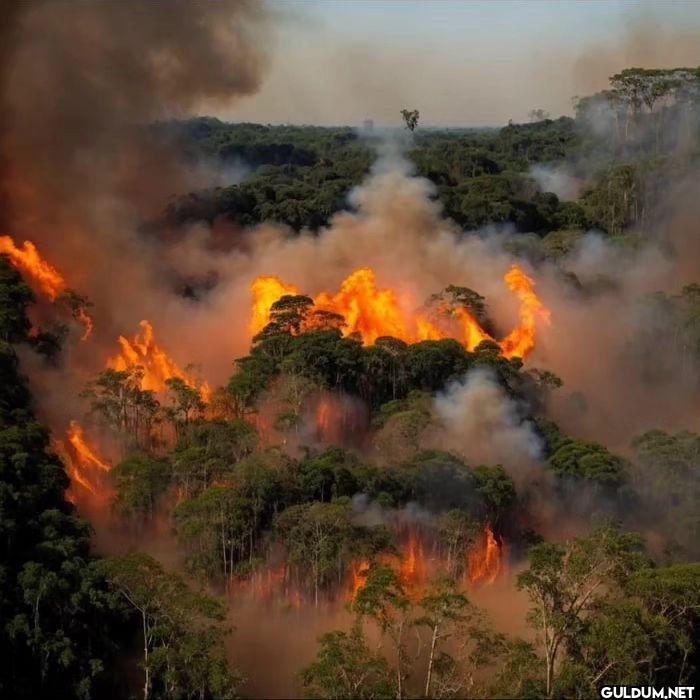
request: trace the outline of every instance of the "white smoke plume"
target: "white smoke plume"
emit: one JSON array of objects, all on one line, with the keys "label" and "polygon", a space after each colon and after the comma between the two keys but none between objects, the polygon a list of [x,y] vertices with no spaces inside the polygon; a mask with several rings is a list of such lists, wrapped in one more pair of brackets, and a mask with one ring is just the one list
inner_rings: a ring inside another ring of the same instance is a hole
[{"label": "white smoke plume", "polygon": [[542,164],[537,164],[531,168],[529,174],[536,182],[539,188],[543,192],[550,192],[556,194],[559,199],[563,201],[571,201],[576,199],[581,193],[584,184],[583,180],[572,173],[566,165],[555,166]]},{"label": "white smoke plume", "polygon": [[514,472],[519,467],[532,464],[542,455],[542,446],[531,422],[523,418],[516,402],[507,395],[490,370],[480,368],[469,371],[464,378],[449,385],[445,391],[436,397],[434,407],[442,429],[434,440],[444,448],[459,452],[472,464],[502,464]]}]

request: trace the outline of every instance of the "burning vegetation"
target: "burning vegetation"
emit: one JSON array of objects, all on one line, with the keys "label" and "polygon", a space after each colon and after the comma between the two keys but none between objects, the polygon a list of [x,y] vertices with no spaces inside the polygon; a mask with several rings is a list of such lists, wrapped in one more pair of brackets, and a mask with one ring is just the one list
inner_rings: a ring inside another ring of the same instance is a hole
[{"label": "burning vegetation", "polygon": [[35,245],[30,241],[25,241],[21,247],[16,246],[12,239],[8,236],[0,236],[0,255],[6,255],[11,263],[26,276],[28,282],[51,302],[64,301],[71,314],[84,328],[81,340],[87,340],[92,333],[94,324],[93,320],[86,308],[90,304],[87,300],[69,289],[65,280],[61,273],[41,256]]},{"label": "burning vegetation", "polygon": [[58,296],[65,291],[67,285],[61,274],[51,265],[41,257],[35,245],[30,241],[25,241],[22,246],[17,247],[9,236],[0,236],[0,254],[7,255],[12,264],[24,273],[32,284],[51,301],[55,301]]},{"label": "burning vegetation", "polygon": [[140,322],[141,331],[129,339],[123,336],[119,336],[118,341],[120,348],[120,353],[110,358],[107,363],[108,367],[121,372],[138,368],[141,375],[140,386],[141,390],[159,393],[165,391],[169,379],[181,379],[188,387],[199,391],[204,401],[208,403],[210,396],[210,390],[208,385],[200,381],[192,374],[182,370],[156,341],[152,324],[145,319]]},{"label": "burning vegetation", "polygon": [[471,585],[488,584],[493,584],[504,569],[503,552],[503,538],[497,538],[490,523],[485,525],[483,533],[479,537],[477,542],[470,551],[468,557],[468,578]]},{"label": "burning vegetation", "polygon": [[[467,305],[442,303],[437,305],[432,316],[424,312],[406,311],[407,300],[392,289],[378,287],[375,272],[370,268],[359,268],[343,280],[337,293],[322,292],[313,299],[314,316],[304,322],[304,330],[334,324],[342,329],[344,336],[358,336],[365,345],[373,345],[379,337],[393,337],[408,343],[452,337],[457,339],[471,352],[483,341],[497,342],[505,358],[526,357],[535,347],[537,319],[549,324],[550,313],[537,296],[534,289],[534,281],[517,265],[513,265],[503,279],[520,301],[519,324],[502,341],[497,341],[485,330]],[[271,322],[274,305],[284,298],[298,296],[298,288],[284,283],[276,276],[257,277],[250,287],[253,298],[250,327],[253,336],[257,335]],[[465,290],[473,298],[484,300],[470,290]]]},{"label": "burning vegetation", "polygon": [[64,440],[55,444],[59,452],[63,457],[71,483],[68,496],[75,503],[90,501],[92,505],[106,507],[115,493],[110,484],[102,478],[102,474],[111,472],[112,466],[96,454],[96,448],[88,443],[82,427],[77,421],[71,421]]}]

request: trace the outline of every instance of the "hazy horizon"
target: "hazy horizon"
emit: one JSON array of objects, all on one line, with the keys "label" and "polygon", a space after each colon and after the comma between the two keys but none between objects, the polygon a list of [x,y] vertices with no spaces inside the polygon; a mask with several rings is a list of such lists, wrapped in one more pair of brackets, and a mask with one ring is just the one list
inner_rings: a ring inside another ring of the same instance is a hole
[{"label": "hazy horizon", "polygon": [[275,20],[271,23],[267,69],[259,91],[230,105],[201,105],[199,112],[231,121],[247,121],[276,124],[357,125],[370,118],[378,126],[398,125],[400,108],[419,109],[422,126],[451,127],[486,127],[524,121],[531,109],[544,109],[554,118],[572,113],[572,98],[605,89],[608,76],[627,67],[665,67],[700,64],[700,4],[688,2],[493,2],[429,2],[403,1],[386,2],[298,0],[267,5]]}]

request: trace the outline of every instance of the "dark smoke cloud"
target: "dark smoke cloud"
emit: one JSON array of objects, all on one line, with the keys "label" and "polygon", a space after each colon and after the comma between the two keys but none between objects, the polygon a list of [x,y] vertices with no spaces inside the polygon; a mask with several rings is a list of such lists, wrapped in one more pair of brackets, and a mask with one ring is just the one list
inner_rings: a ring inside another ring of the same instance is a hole
[{"label": "dark smoke cloud", "polygon": [[104,367],[105,358],[114,353],[119,333],[133,335],[140,319],[147,318],[156,307],[164,309],[173,294],[156,245],[149,244],[139,232],[139,225],[154,212],[161,212],[169,196],[207,185],[211,173],[184,161],[182,153],[151,127],[155,121],[195,114],[213,104],[227,104],[258,90],[267,66],[266,38],[271,19],[267,4],[248,0],[224,0],[219,2],[115,0],[43,1],[35,2],[4,2],[0,19],[0,234],[35,241],[44,257],[63,273],[70,287],[87,294],[94,303],[95,333],[90,342],[66,348],[63,373],[47,372],[32,366],[32,379],[42,390],[42,417],[56,429],[68,418],[78,417],[76,398],[86,379]]},{"label": "dark smoke cloud", "polygon": [[260,48],[260,34],[266,26],[267,13],[265,4],[242,0],[211,3],[119,1],[39,2],[11,4],[2,21],[2,104],[8,127],[2,135],[3,185],[12,195],[13,217],[21,222],[31,214],[31,219],[82,216],[104,204],[102,196],[118,197],[140,210],[162,205],[162,196],[177,191],[186,174],[149,141],[144,125],[155,119],[192,113],[204,102],[226,104],[234,98],[256,92],[267,60]]}]

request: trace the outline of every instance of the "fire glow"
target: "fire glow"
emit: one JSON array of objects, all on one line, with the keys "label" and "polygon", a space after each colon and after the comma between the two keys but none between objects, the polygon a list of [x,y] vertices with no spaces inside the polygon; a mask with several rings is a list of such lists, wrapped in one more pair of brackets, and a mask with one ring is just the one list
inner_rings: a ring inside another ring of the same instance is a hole
[{"label": "fire glow", "polygon": [[479,538],[469,553],[468,558],[468,581],[473,586],[494,583],[503,569],[503,543],[495,534],[491,525],[487,524]]},{"label": "fire glow", "polygon": [[[396,573],[399,581],[407,596],[412,600],[419,600],[426,589],[431,578],[436,573],[436,569],[441,563],[435,557],[426,555],[426,545],[417,530],[411,527],[398,544],[398,555],[383,555],[378,558],[381,563],[392,568]],[[365,587],[368,573],[371,566],[370,562],[364,559],[353,562],[350,567],[348,592],[350,600],[354,600],[358,593]]]},{"label": "fire glow", "polygon": [[205,383],[200,385],[195,377],[180,368],[177,364],[156,342],[153,326],[149,321],[143,319],[140,323],[141,332],[136,334],[130,339],[119,335],[118,342],[121,349],[119,354],[109,359],[107,365],[112,369],[119,371],[127,371],[140,366],[143,370],[143,376],[141,380],[141,389],[157,392],[163,392],[166,388],[166,380],[173,378],[182,379],[187,385],[200,391],[202,398],[205,402],[209,401],[211,392],[209,386]]},{"label": "fire glow", "polygon": [[9,236],[0,236],[0,253],[8,256],[12,264],[29,277],[36,288],[51,301],[55,301],[58,296],[66,290],[67,285],[59,271],[42,258],[34,244],[30,241],[25,241],[21,247],[17,247]]},{"label": "fire glow", "polygon": [[[410,527],[407,537],[399,545],[398,561],[395,557],[380,557],[380,561],[394,569],[407,596],[414,601],[420,599],[430,582],[440,571],[445,572],[449,568],[446,561],[437,555],[435,551],[430,552],[419,532]],[[503,539],[495,533],[491,524],[486,524],[469,550],[465,552],[466,566],[462,582],[465,587],[475,588],[493,584],[505,570],[504,558],[505,554]],[[348,592],[350,600],[354,600],[358,593],[364,588],[371,564],[368,560],[355,560],[350,566]]]},{"label": "fire glow", "polygon": [[[7,255],[11,263],[27,277],[33,286],[51,302],[55,302],[60,295],[67,291],[67,284],[60,272],[42,257],[34,244],[30,241],[24,241],[21,247],[16,246],[12,239],[8,236],[0,236],[0,254]],[[74,313],[76,319],[83,325],[85,329],[81,340],[85,340],[91,335],[93,328],[93,320],[84,308],[80,306]]]},{"label": "fire glow", "polygon": [[[535,346],[537,318],[548,324],[551,315],[535,293],[533,280],[517,265],[513,265],[503,279],[520,301],[519,324],[503,339],[498,341],[485,331],[473,315],[465,308],[459,307],[448,312],[452,327],[448,331],[437,321],[422,313],[407,314],[403,309],[398,294],[390,288],[379,288],[374,270],[367,268],[360,268],[349,275],[342,283],[337,293],[322,292],[314,298],[315,309],[343,316],[342,332],[345,336],[358,335],[367,346],[373,344],[379,337],[390,336],[408,343],[455,337],[471,352],[483,340],[496,342],[506,358],[527,356]],[[259,333],[270,320],[270,311],[273,304],[285,295],[299,294],[297,287],[286,284],[277,277],[258,277],[251,285],[253,300],[250,329],[253,336]]]},{"label": "fire glow", "polygon": [[90,445],[80,424],[72,420],[67,431],[65,441],[56,443],[57,449],[63,456],[67,472],[71,481],[71,495],[75,496],[79,494],[87,495],[94,498],[103,495],[99,476],[100,472],[105,473],[111,471],[111,465],[105,460],[98,456],[97,449]]}]

